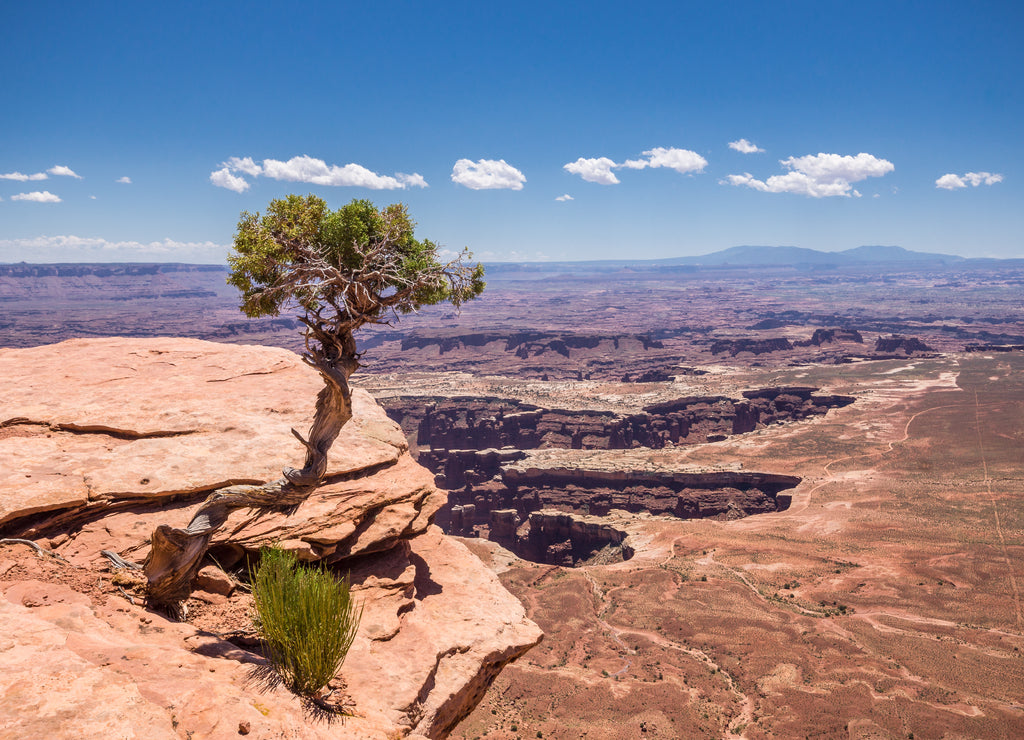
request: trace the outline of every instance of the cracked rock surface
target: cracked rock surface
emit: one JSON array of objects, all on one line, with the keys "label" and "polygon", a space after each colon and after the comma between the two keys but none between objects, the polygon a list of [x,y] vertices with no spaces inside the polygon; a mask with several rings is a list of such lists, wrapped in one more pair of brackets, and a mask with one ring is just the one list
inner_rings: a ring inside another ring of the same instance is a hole
[{"label": "cracked rock surface", "polygon": [[[352,573],[353,591],[365,605],[364,622],[340,675],[355,716],[336,726],[314,724],[298,700],[282,689],[253,684],[253,671],[264,663],[251,636],[251,598],[242,588],[223,593],[197,591],[190,603],[193,623],[174,623],[146,610],[119,583],[99,551],[106,548],[141,563],[156,524],[182,526],[209,491],[231,483],[272,481],[302,453],[289,428],[306,431],[321,381],[293,352],[274,348],[222,345],[194,340],[108,338],[0,352],[0,487],[0,538],[28,538],[65,560],[42,558],[23,544],[0,545],[0,736],[101,737],[235,737],[241,722],[249,722],[252,737],[444,737],[475,706],[495,674],[541,639],[538,627],[525,618],[523,607],[471,553],[429,523],[446,496],[434,487],[431,475],[410,458],[403,434],[365,391],[355,391],[354,416],[333,447],[327,480],[291,511],[235,511],[214,541],[211,553],[238,558],[276,542],[307,560],[323,560]],[[29,702],[24,686],[33,680],[47,690]]]}]

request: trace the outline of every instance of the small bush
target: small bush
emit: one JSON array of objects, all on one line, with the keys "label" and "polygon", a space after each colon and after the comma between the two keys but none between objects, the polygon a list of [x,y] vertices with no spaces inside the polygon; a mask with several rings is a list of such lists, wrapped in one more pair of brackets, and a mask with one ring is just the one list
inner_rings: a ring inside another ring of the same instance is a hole
[{"label": "small bush", "polygon": [[326,568],[299,565],[295,556],[278,548],[263,548],[260,563],[252,584],[256,613],[254,621],[263,643],[266,656],[285,684],[296,694],[314,697],[339,672],[357,631],[362,611],[351,601],[348,577],[339,581]]}]

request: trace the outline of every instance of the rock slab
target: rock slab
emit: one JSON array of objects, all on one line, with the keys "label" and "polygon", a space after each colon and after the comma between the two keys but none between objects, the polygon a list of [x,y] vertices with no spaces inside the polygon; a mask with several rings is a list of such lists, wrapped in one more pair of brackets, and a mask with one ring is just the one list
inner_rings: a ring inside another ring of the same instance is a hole
[{"label": "rock slab", "polygon": [[321,380],[291,352],[272,348],[222,345],[194,340],[110,338],[0,352],[0,458],[7,462],[0,476],[0,537],[28,537],[65,560],[42,559],[23,545],[0,545],[0,737],[236,737],[244,725],[252,737],[444,738],[474,706],[500,669],[539,641],[541,634],[518,603],[476,557],[429,523],[446,496],[434,487],[431,475],[411,459],[402,433],[366,392],[355,390],[354,417],[336,442],[326,483],[292,511],[235,511],[211,548],[226,561],[277,542],[308,560],[324,560],[352,573],[354,593],[366,606],[364,621],[341,674],[354,714],[341,725],[315,723],[297,699],[282,689],[253,683],[264,661],[257,651],[220,639],[232,630],[215,622],[234,613],[232,627],[247,623],[248,595],[217,577],[192,601],[203,624],[173,623],[132,603],[98,551],[109,548],[136,562],[145,558],[148,536],[159,522],[183,526],[197,502],[221,485],[278,479],[282,467],[301,458],[301,450],[288,429],[308,427]]}]

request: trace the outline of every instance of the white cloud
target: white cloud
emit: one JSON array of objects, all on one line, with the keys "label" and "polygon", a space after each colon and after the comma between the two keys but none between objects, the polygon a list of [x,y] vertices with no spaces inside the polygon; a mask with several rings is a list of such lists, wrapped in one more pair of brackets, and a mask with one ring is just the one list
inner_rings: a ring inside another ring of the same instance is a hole
[{"label": "white cloud", "polygon": [[943,175],[935,181],[937,188],[951,190],[966,188],[969,183],[973,188],[983,184],[991,185],[1002,182],[1004,178],[1002,174],[985,172],[968,172],[961,176],[951,173]]},{"label": "white cloud", "polygon": [[619,168],[642,170],[648,167],[651,163],[646,159],[638,159],[634,160],[627,160],[620,164],[613,164],[614,167]]},{"label": "white cloud", "polygon": [[783,175],[775,175],[764,181],[756,179],[749,173],[728,176],[722,182],[737,186],[746,186],[762,192],[803,194],[815,198],[840,196],[849,197],[860,197],[860,193],[852,187],[852,183],[862,181],[869,177],[879,177],[895,170],[891,162],[866,153],[860,153],[855,156],[821,153],[800,157],[790,157],[779,162],[791,171]]},{"label": "white cloud", "polygon": [[236,157],[231,157],[221,165],[231,170],[241,172],[250,176],[255,177],[262,174],[262,167],[256,163],[251,157],[240,158]]},{"label": "white cloud", "polygon": [[428,187],[428,184],[423,176],[417,173],[409,174],[399,172],[394,175],[396,179],[405,186],[411,186],[424,188]]},{"label": "white cloud", "polygon": [[878,158],[866,153],[860,153],[855,156],[819,153],[818,155],[806,155],[802,157],[790,157],[779,162],[792,170],[806,174],[818,182],[837,182],[841,180],[848,182],[857,182],[867,178],[882,176],[894,170],[894,165],[887,160]]},{"label": "white cloud", "polygon": [[115,181],[116,183],[125,184],[132,184],[132,181],[130,177],[126,176],[122,176]]},{"label": "white cloud", "polygon": [[951,190],[958,189],[966,187],[966,183],[963,178],[955,174],[950,173],[942,176],[935,181],[937,188]]},{"label": "white cloud", "polygon": [[998,173],[978,172],[969,172],[964,175],[965,179],[971,183],[975,187],[981,184],[990,185],[998,183],[1003,181],[1003,175]]},{"label": "white cloud", "polygon": [[583,180],[605,185],[616,184],[620,182],[611,170],[620,166],[607,157],[593,158],[586,159],[581,157],[576,162],[564,164],[564,169],[570,173],[579,175]]},{"label": "white cloud", "polygon": [[61,198],[47,191],[33,191],[35,192],[22,193],[11,196],[11,201],[27,201],[43,203],[58,203],[62,202]]},{"label": "white cloud", "polygon": [[745,154],[756,153],[761,153],[765,151],[764,149],[757,146],[744,138],[739,139],[739,140],[728,143],[729,148]]},{"label": "white cloud", "polygon": [[0,239],[0,262],[15,262],[25,260],[69,262],[169,261],[203,263],[223,263],[229,250],[229,246],[210,242],[180,242],[168,239],[146,243],[134,241],[111,241],[100,238],[86,238],[68,235],[13,239]]},{"label": "white cloud", "polygon": [[670,168],[682,174],[693,172],[701,172],[708,164],[707,160],[694,151],[683,149],[658,147],[642,153],[648,157],[647,166],[654,168]]},{"label": "white cloud", "polygon": [[[262,160],[263,175],[278,180],[302,182],[319,185],[334,186],[353,186],[371,189],[404,189],[407,185],[394,177],[377,174],[360,165],[351,163],[344,166],[328,165],[322,160],[303,155],[292,158],[286,162],[270,159]],[[414,175],[406,177],[418,177]]]},{"label": "white cloud", "polygon": [[644,159],[628,159],[620,164],[607,157],[593,158],[580,158],[575,162],[564,165],[564,169],[572,174],[576,174],[586,181],[607,185],[617,184],[621,182],[611,170],[616,169],[627,169],[642,170],[648,168],[668,168],[680,173],[701,172],[708,163],[705,158],[693,151],[684,149],[659,147],[643,152]]},{"label": "white cloud", "polygon": [[47,173],[38,173],[27,175],[20,172],[11,172],[13,173],[0,174],[0,179],[4,179],[24,182],[25,181],[39,181],[48,179]]},{"label": "white cloud", "polygon": [[209,177],[210,181],[213,185],[241,193],[248,189],[251,185],[243,178],[232,175],[228,167],[223,168],[211,173]]},{"label": "white cloud", "polygon": [[493,160],[481,159],[476,162],[463,158],[455,163],[451,177],[453,182],[474,190],[491,189],[499,189],[522,190],[526,179],[522,172],[503,160]]},{"label": "white cloud", "polygon": [[323,160],[304,155],[294,157],[286,161],[265,158],[259,165],[250,157],[232,157],[221,163],[221,169],[211,173],[210,180],[215,185],[240,192],[248,189],[250,183],[236,173],[244,174],[251,177],[264,176],[279,180],[329,186],[353,186],[371,189],[404,189],[409,186],[428,187],[425,179],[417,173],[409,174],[399,173],[394,176],[381,175],[353,162],[344,166],[329,165]]},{"label": "white cloud", "polygon": [[399,187],[400,183],[393,178],[379,175],[358,164],[348,164],[344,166],[328,165],[322,160],[303,155],[294,157],[287,161],[265,159],[263,163],[264,175],[278,180],[300,182],[329,186],[360,186],[372,189],[391,189]]},{"label": "white cloud", "polygon": [[556,197],[555,200],[560,202],[571,201],[575,199],[572,196],[568,194],[563,194],[563,195]]},{"label": "white cloud", "polygon": [[56,176],[66,176],[78,179],[83,179],[69,167],[62,165],[56,165],[45,172],[41,172],[30,174],[24,174],[20,172],[13,172],[4,174],[0,174],[0,179],[5,179],[23,182],[28,181],[40,181],[48,179],[48,174]]},{"label": "white cloud", "polygon": [[95,195],[91,195],[90,194],[89,199],[94,200],[98,199],[97,198]]},{"label": "white cloud", "polygon": [[80,175],[76,174],[73,170],[66,166],[61,165],[57,165],[46,171],[50,174],[57,176],[66,176],[78,179],[83,179]]}]

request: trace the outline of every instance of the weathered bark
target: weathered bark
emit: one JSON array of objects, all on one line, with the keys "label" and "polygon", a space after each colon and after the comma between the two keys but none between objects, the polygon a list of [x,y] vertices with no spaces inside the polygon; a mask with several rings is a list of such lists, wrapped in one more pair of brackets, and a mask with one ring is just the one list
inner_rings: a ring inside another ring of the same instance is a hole
[{"label": "weathered bark", "polygon": [[327,468],[327,453],[343,427],[352,417],[351,394],[348,379],[358,367],[358,358],[354,338],[349,331],[339,336],[325,332],[317,326],[308,324],[311,333],[319,340],[319,346],[311,348],[303,355],[304,361],[317,369],[326,384],[317,396],[314,420],[308,434],[308,439],[303,439],[297,430],[292,429],[292,434],[307,448],[303,469],[286,468],[282,473],[289,482],[297,486],[316,486],[323,479]]},{"label": "weathered bark", "polygon": [[[292,433],[307,448],[303,469],[284,468],[284,479],[259,486],[233,486],[210,494],[184,530],[161,524],[153,533],[150,552],[144,564],[150,602],[182,616],[182,604],[190,595],[195,578],[212,537],[225,522],[231,510],[239,508],[279,508],[292,506],[302,502],[322,480],[327,470],[328,452],[343,427],[352,417],[351,391],[347,380],[359,366],[355,342],[351,332],[335,334],[324,331],[321,325],[308,323],[307,351],[303,356],[304,361],[318,370],[326,385],[317,395],[314,419],[306,440],[293,428]],[[309,346],[310,334],[318,340],[316,346]]]},{"label": "weathered bark", "polygon": [[187,528],[179,529],[164,525],[159,525],[153,533],[150,552],[144,563],[144,571],[147,578],[149,599],[152,604],[165,607],[181,615],[181,605],[191,594],[192,586],[211,539],[224,523],[233,508],[280,508],[296,505],[308,497],[311,489],[297,487],[281,479],[261,486],[243,485],[227,487],[211,494],[197,510]]}]

